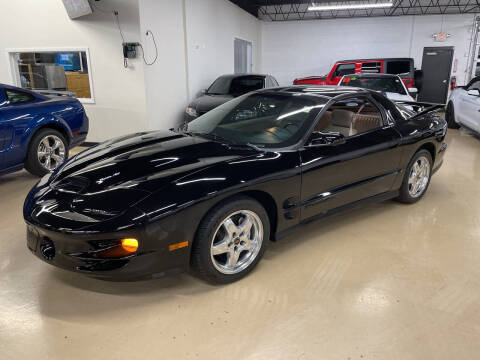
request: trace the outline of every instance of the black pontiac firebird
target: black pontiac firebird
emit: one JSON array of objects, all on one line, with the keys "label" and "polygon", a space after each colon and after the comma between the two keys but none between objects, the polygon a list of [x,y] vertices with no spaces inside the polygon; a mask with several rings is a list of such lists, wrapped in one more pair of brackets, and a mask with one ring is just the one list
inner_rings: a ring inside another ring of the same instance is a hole
[{"label": "black pontiac firebird", "polygon": [[375,92],[356,88],[295,86],[256,91],[234,99],[191,122],[184,132],[163,131],[135,134],[108,141],[78,154],[52,173],[46,176],[31,190],[24,204],[24,216],[27,223],[27,246],[37,257],[53,265],[100,278],[127,280],[157,276],[175,270],[191,267],[210,282],[227,283],[247,275],[260,260],[268,243],[299,224],[365,203],[395,198],[404,203],[412,203],[420,199],[426,191],[432,174],[441,166],[445,148],[446,122],[433,113],[433,107],[415,113]]}]

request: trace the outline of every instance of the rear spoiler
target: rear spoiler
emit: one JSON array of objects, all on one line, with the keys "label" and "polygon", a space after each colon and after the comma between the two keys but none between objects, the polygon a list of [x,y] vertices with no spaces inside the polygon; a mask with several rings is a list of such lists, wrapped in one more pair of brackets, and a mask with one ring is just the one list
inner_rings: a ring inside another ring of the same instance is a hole
[{"label": "rear spoiler", "polygon": [[71,92],[67,91],[48,90],[34,90],[34,91],[43,95],[52,96],[58,96],[75,97],[75,94]]},{"label": "rear spoiler", "polygon": [[408,120],[414,119],[418,117],[422,116],[428,113],[440,110],[445,108],[446,104],[430,103],[426,102],[404,101],[393,101],[398,104],[405,105],[413,107],[414,111],[416,111],[416,114],[409,118]]}]

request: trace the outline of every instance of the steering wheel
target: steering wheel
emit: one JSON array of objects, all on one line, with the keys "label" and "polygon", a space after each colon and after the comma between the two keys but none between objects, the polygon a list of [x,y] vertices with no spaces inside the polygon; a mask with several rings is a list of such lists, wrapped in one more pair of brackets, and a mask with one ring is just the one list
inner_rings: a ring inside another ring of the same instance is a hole
[{"label": "steering wheel", "polygon": [[268,133],[269,133],[275,137],[275,138],[279,140],[283,140],[277,133],[276,135],[276,131],[273,131],[269,129],[268,129],[264,131]]},{"label": "steering wheel", "polygon": [[295,130],[298,130],[298,126],[295,124],[290,122],[281,127],[284,129],[290,132],[287,128],[290,126],[296,127],[295,128]]}]

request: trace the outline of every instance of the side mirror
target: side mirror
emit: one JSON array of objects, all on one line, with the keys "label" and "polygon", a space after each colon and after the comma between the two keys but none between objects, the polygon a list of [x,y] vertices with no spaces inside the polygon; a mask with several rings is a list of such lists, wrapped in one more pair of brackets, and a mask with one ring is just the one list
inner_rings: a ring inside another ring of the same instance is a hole
[{"label": "side mirror", "polygon": [[412,88],[408,88],[408,92],[414,94],[418,93],[418,89],[413,87]]},{"label": "side mirror", "polygon": [[313,132],[310,137],[306,145],[308,147],[316,147],[321,146],[332,145],[336,146],[345,143],[345,136],[338,132],[320,133],[322,132]]},{"label": "side mirror", "polygon": [[480,91],[477,89],[471,89],[467,91],[467,94],[473,96],[478,96],[476,97],[480,96]]},{"label": "side mirror", "polygon": [[197,97],[199,97],[205,95],[207,93],[207,89],[203,89],[199,91],[197,95]]}]

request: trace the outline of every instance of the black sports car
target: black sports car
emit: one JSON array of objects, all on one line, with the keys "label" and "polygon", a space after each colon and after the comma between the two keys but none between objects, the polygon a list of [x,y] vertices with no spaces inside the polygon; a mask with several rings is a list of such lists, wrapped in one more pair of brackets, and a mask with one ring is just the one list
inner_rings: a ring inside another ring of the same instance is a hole
[{"label": "black sports car", "polygon": [[41,259],[56,266],[97,277],[124,280],[156,276],[170,271],[192,267],[207,280],[224,284],[241,278],[251,271],[263,255],[269,240],[275,240],[299,224],[365,203],[395,198],[404,203],[417,202],[426,192],[432,174],[441,166],[445,148],[446,122],[432,112],[433,107],[415,113],[368,89],[294,86],[253,92],[230,101],[191,122],[185,132],[160,131],[134,134],[106,142],[82,152],[42,179],[31,191],[25,201],[24,216],[27,223],[27,244],[31,251]]}]

